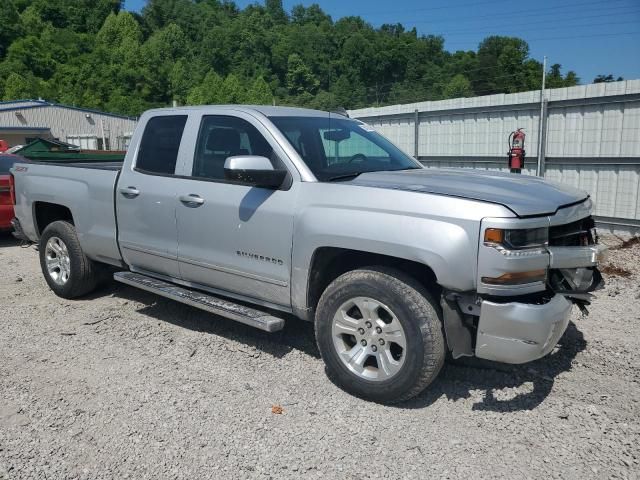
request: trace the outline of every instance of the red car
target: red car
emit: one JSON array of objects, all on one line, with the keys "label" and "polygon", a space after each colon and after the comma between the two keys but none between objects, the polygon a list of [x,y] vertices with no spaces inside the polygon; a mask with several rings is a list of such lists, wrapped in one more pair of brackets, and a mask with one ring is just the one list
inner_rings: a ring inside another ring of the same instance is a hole
[{"label": "red car", "polygon": [[8,231],[12,229],[11,222],[14,216],[14,211],[10,178],[9,169],[12,168],[14,163],[25,160],[23,158],[17,155],[9,154],[0,154],[0,231]]}]

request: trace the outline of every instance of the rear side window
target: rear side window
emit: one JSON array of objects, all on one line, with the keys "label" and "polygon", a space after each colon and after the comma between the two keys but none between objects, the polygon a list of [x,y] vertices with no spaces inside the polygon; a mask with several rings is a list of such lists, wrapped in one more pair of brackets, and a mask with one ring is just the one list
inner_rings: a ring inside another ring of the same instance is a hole
[{"label": "rear side window", "polygon": [[187,117],[186,115],[160,116],[151,118],[146,125],[142,138],[139,150],[136,164],[136,168],[145,172],[160,174],[174,174],[177,161],[178,152]]}]

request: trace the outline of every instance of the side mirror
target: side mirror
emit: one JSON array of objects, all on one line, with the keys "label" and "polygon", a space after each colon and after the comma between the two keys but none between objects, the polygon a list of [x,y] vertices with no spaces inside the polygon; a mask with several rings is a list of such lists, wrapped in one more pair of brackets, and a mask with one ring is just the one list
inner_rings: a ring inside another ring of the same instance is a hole
[{"label": "side mirror", "polygon": [[242,156],[233,156],[226,159],[224,166],[225,179],[258,187],[276,189],[282,186],[287,174],[287,170],[275,170],[271,162],[268,158],[261,156],[254,156],[244,155]]}]

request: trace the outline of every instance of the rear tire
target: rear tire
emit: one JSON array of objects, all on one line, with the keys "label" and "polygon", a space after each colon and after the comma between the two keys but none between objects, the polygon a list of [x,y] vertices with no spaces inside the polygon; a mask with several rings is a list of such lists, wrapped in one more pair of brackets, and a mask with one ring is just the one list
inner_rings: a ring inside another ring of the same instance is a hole
[{"label": "rear tire", "polygon": [[423,286],[412,278],[392,268],[372,267],[347,272],[332,282],[323,293],[317,307],[315,319],[316,340],[329,375],[336,384],[349,393],[365,399],[388,404],[404,401],[420,393],[436,378],[444,363],[446,350],[443,336],[440,308]]},{"label": "rear tire", "polygon": [[99,278],[98,266],[85,255],[80,245],[75,228],[71,223],[64,221],[55,221],[48,225],[41,236],[39,244],[39,251],[41,268],[46,282],[54,293],[62,298],[71,299],[80,297],[92,291],[96,288]]}]

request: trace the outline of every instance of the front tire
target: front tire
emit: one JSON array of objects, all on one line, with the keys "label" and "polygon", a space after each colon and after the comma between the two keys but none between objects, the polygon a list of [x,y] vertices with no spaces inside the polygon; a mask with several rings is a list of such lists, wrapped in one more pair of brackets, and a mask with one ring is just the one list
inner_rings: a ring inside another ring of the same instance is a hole
[{"label": "front tire", "polygon": [[48,225],[41,236],[39,244],[39,251],[41,268],[46,282],[54,293],[62,298],[71,299],[82,296],[94,290],[98,282],[97,266],[83,252],[78,239],[75,228],[71,223],[64,221],[55,221]]},{"label": "front tire", "polygon": [[410,277],[394,269],[373,267],[347,272],[332,282],[323,293],[317,307],[315,320],[316,340],[329,375],[338,386],[359,397],[381,403],[396,403],[409,399],[422,391],[436,378],[444,363],[445,347],[439,306],[423,286]]}]

